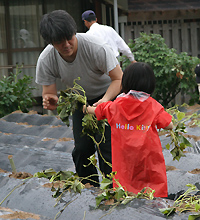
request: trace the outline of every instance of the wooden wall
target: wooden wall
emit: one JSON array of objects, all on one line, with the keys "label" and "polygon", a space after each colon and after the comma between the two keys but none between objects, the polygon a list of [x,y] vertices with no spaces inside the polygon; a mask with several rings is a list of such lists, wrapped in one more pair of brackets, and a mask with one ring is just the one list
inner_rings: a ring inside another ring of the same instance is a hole
[{"label": "wooden wall", "polygon": [[125,25],[125,40],[127,43],[130,39],[134,39],[140,36],[140,32],[159,34],[164,38],[167,45],[171,48],[175,48],[178,53],[187,51],[188,55],[200,57],[200,10],[196,11],[183,11],[163,12],[143,12],[139,13],[139,12],[133,14],[129,14],[128,21]]},{"label": "wooden wall", "polygon": [[[128,16],[128,22],[124,25],[125,31],[124,29],[125,35],[125,40],[128,44],[129,39],[134,39],[139,37],[141,32],[159,34],[165,39],[165,43],[171,48],[175,48],[177,51],[177,53],[183,52],[187,52],[191,56],[196,56],[200,58],[200,10],[189,10],[185,11],[177,11],[155,12],[140,12],[130,13]],[[179,95],[175,99],[176,104],[181,104],[184,102],[188,103],[189,97],[186,95]]]}]

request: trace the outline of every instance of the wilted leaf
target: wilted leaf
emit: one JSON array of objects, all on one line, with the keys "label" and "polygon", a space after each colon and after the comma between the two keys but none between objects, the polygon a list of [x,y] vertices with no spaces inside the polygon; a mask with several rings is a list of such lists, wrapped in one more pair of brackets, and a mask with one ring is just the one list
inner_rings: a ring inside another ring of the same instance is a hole
[{"label": "wilted leaf", "polygon": [[125,205],[129,202],[133,200],[135,197],[131,196],[129,196],[125,197],[125,198],[122,202],[121,204]]},{"label": "wilted leaf", "polygon": [[58,188],[52,196],[54,198],[56,198],[60,196],[61,194],[60,188],[58,186]]}]

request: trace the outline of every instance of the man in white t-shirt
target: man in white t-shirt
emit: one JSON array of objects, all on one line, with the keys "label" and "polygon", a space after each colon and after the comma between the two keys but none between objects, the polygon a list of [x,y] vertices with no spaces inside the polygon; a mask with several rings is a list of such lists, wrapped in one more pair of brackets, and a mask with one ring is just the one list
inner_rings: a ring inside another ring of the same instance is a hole
[{"label": "man in white t-shirt", "polygon": [[128,58],[132,63],[136,62],[134,58],[134,56],[129,47],[125,42],[113,28],[109,26],[105,25],[98,24],[95,12],[91,10],[86,10],[82,15],[82,19],[84,22],[85,25],[89,30],[85,33],[100,37],[109,45],[110,45],[113,50],[116,57],[119,57],[120,53],[118,52],[120,52]]},{"label": "man in white t-shirt", "polygon": [[[116,58],[113,53],[112,49],[98,37],[88,35],[85,33],[76,33],[76,23],[70,14],[63,10],[55,10],[43,16],[40,25],[40,33],[48,45],[39,56],[36,69],[36,83],[42,85],[43,90],[42,94],[43,98],[43,108],[50,110],[55,110],[57,107],[58,95],[57,97],[56,78],[60,78],[68,87],[73,87],[73,80],[80,76],[80,80],[77,82],[82,86],[86,93],[88,104],[95,106],[103,102],[114,99],[120,92],[121,80],[123,74]],[[89,164],[88,158],[96,152],[95,144],[92,139],[87,136],[82,134],[82,119],[84,116],[82,109],[82,105],[80,104],[79,109],[76,110],[72,116],[73,122],[73,130],[75,146],[72,153],[73,161],[74,161],[77,174],[81,177],[87,177],[81,182],[85,184],[88,182],[95,186],[99,186],[97,171],[93,165],[85,166]],[[106,126],[105,136],[106,140],[100,144],[100,150],[103,157],[102,159],[99,153],[99,166],[101,170],[105,175],[110,174],[112,169],[105,161],[111,163],[111,135],[110,126]],[[97,133],[96,140],[100,138]]]}]

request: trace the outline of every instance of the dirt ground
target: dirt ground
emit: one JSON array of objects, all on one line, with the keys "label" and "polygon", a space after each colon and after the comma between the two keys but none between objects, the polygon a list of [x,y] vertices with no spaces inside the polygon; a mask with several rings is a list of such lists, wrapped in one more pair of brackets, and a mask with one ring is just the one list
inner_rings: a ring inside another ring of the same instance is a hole
[{"label": "dirt ground", "polygon": [[32,218],[30,219],[40,220],[40,216],[35,214],[25,212],[21,211],[14,211],[8,208],[0,207],[0,211],[8,213],[8,212],[11,214],[5,214],[1,215],[1,219],[25,219]]}]

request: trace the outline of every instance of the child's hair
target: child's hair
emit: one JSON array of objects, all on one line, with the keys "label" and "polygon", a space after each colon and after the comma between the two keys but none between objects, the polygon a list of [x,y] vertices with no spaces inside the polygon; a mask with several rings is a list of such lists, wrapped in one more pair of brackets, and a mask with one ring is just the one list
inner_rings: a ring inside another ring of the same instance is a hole
[{"label": "child's hair", "polygon": [[155,86],[155,76],[153,71],[150,65],[146,63],[142,62],[137,62],[129,65],[124,71],[124,73],[122,79],[122,92],[127,93],[131,90],[141,91],[146,93],[151,94],[154,92]]}]

